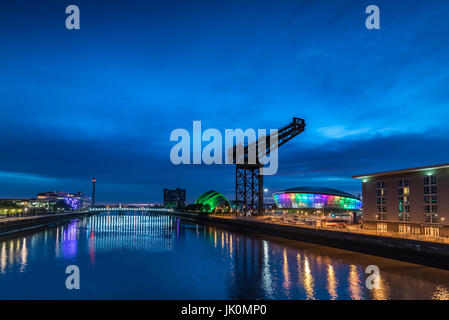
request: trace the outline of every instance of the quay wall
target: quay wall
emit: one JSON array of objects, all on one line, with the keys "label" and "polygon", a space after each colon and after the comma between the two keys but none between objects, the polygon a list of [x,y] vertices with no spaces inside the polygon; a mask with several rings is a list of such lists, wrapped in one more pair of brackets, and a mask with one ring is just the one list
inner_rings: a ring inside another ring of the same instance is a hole
[{"label": "quay wall", "polygon": [[79,218],[85,217],[93,214],[88,211],[84,212],[68,213],[55,214],[51,214],[39,216],[26,217],[10,219],[11,218],[5,218],[4,220],[0,220],[0,237],[3,236],[9,235],[47,226],[52,224],[64,222]]}]

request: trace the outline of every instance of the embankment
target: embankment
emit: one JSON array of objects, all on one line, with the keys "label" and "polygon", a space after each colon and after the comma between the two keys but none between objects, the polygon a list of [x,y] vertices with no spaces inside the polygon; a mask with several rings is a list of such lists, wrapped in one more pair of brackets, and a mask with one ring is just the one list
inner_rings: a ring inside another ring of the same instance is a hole
[{"label": "embankment", "polygon": [[43,227],[57,223],[61,223],[69,221],[74,219],[91,215],[93,213],[87,212],[66,213],[56,214],[51,214],[39,216],[26,217],[18,218],[6,218],[0,220],[0,237],[39,228]]}]

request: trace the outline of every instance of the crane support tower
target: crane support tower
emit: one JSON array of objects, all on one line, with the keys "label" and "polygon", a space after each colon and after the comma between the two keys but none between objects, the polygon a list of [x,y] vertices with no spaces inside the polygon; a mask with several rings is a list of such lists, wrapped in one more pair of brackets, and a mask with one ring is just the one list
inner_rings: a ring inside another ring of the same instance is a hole
[{"label": "crane support tower", "polygon": [[[263,176],[261,172],[263,165],[258,162],[255,164],[248,164],[248,145],[244,145],[244,158],[243,163],[238,164],[236,159],[237,155],[235,145],[233,152],[234,159],[233,160],[236,165],[235,184],[236,209],[240,208],[241,211],[245,217],[250,213],[253,215],[262,215],[264,207],[263,204]],[[305,130],[305,120],[295,117],[290,123],[278,129],[278,142],[277,147],[281,146],[301,133]],[[267,135],[265,145],[267,155],[276,148],[273,144],[269,135]],[[257,154],[259,151],[259,141],[257,141],[256,146]]]}]

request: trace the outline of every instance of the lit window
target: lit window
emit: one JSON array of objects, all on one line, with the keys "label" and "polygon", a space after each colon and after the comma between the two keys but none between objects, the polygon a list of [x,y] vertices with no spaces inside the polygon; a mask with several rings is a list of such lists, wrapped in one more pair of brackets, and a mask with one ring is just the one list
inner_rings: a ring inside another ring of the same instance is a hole
[{"label": "lit window", "polygon": [[386,183],[383,181],[379,181],[376,183],[377,189],[377,213],[378,211],[377,219],[380,220],[386,220],[386,191],[385,186],[386,188]]},{"label": "lit window", "polygon": [[410,221],[410,207],[409,198],[410,190],[408,186],[408,179],[401,179],[399,180],[398,181],[398,202],[399,220],[402,221]]}]

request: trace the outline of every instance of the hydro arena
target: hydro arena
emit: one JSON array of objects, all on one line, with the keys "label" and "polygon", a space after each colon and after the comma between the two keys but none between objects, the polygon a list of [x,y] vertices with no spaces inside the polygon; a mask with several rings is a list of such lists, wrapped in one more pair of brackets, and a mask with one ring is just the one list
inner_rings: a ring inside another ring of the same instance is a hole
[{"label": "hydro arena", "polygon": [[328,216],[334,218],[338,217],[355,219],[358,214],[359,216],[362,205],[362,201],[357,197],[348,193],[334,189],[322,187],[301,187],[284,190],[280,192],[274,193],[273,196],[277,208],[289,213],[305,214],[305,215],[309,214],[323,217]]}]

